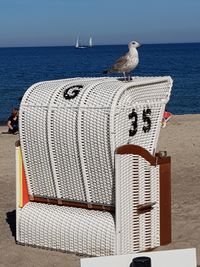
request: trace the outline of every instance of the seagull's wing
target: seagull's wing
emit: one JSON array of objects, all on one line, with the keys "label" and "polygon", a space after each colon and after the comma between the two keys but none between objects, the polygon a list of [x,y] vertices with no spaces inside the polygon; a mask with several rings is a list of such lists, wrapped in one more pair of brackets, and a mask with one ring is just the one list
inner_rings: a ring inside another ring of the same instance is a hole
[{"label": "seagull's wing", "polygon": [[118,71],[122,69],[127,62],[128,57],[128,53],[127,53],[123,56],[122,56],[118,59],[117,60],[113,66],[111,67],[110,71]]}]

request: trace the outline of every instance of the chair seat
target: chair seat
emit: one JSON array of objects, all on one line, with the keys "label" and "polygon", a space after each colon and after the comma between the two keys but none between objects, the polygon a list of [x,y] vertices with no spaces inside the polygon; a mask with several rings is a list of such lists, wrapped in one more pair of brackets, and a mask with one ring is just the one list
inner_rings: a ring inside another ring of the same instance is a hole
[{"label": "chair seat", "polygon": [[114,254],[115,234],[115,227],[114,218],[111,213],[103,211],[88,210],[79,208],[68,207],[53,205],[30,202],[19,212],[19,226],[20,238],[19,242],[25,244],[41,247],[78,253],[90,255],[110,255]]}]

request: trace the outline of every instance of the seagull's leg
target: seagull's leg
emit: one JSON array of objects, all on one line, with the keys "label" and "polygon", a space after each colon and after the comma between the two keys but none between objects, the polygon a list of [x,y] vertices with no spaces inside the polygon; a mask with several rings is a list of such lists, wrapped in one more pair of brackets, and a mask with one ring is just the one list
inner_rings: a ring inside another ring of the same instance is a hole
[{"label": "seagull's leg", "polygon": [[126,80],[126,73],[124,72],[123,73],[125,82]]},{"label": "seagull's leg", "polygon": [[132,72],[128,73],[128,81],[131,81],[132,80],[131,73]]}]

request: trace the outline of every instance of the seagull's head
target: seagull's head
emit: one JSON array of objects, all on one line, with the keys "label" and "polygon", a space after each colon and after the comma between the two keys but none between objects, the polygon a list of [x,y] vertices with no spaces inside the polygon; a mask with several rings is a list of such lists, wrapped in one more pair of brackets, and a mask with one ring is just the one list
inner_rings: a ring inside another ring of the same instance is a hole
[{"label": "seagull's head", "polygon": [[128,45],[129,49],[133,48],[137,48],[141,46],[138,42],[134,41],[131,41]]}]

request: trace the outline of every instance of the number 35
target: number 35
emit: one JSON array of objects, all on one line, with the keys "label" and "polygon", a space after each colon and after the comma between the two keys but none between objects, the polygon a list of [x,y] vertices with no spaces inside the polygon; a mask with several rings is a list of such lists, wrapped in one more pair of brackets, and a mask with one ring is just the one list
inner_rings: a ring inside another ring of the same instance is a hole
[{"label": "number 35", "polygon": [[[135,109],[133,109],[131,113],[128,116],[131,121],[131,128],[129,130],[129,136],[133,136],[137,133],[138,127],[138,115],[135,111]],[[147,108],[148,109],[144,109],[143,112],[142,118],[144,123],[142,130],[146,133],[150,131],[151,127],[151,109]]]}]

